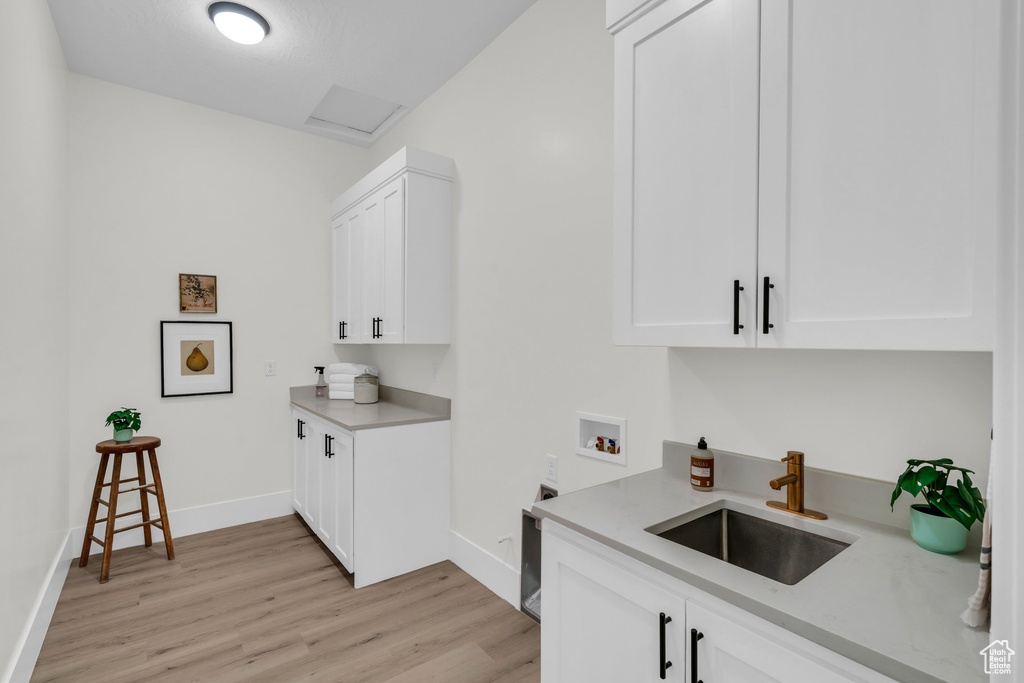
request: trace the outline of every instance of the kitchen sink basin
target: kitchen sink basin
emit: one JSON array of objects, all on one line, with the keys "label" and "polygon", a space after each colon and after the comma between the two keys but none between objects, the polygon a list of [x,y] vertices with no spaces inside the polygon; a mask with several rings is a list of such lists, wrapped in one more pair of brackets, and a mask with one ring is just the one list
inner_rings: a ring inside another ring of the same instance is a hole
[{"label": "kitchen sink basin", "polygon": [[688,514],[689,521],[678,523],[679,517],[645,529],[668,540],[711,556],[786,585],[798,583],[848,547],[856,537],[848,537],[849,542],[796,528],[722,506],[695,518]]}]

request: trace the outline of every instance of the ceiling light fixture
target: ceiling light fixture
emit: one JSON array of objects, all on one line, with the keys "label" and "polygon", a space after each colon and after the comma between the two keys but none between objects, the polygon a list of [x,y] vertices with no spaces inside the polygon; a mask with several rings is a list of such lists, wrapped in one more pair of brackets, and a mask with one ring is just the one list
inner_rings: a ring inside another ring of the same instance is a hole
[{"label": "ceiling light fixture", "polygon": [[211,19],[222,34],[233,41],[248,45],[259,43],[270,31],[269,23],[260,14],[245,6],[232,2],[215,2],[209,6],[208,12]]}]

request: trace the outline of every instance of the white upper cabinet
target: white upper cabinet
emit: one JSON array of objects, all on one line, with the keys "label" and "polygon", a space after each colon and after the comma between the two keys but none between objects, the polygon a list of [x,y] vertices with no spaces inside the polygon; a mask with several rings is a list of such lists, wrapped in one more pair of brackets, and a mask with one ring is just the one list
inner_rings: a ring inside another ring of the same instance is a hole
[{"label": "white upper cabinet", "polygon": [[450,344],[450,253],[452,160],[411,148],[403,148],[335,201],[332,208],[334,255],[334,317],[331,334],[335,343],[403,343]]},{"label": "white upper cabinet", "polygon": [[754,338],[757,255],[758,15],[757,0],[673,1],[664,3],[616,35],[615,72],[615,230],[614,235],[616,343],[627,344],[722,346],[753,346]]},{"label": "white upper cabinet", "polygon": [[624,3],[609,0],[609,24],[613,4],[627,8],[615,27],[615,342],[622,344],[820,348],[989,350],[993,331],[998,45],[998,5],[967,0],[727,0]]}]

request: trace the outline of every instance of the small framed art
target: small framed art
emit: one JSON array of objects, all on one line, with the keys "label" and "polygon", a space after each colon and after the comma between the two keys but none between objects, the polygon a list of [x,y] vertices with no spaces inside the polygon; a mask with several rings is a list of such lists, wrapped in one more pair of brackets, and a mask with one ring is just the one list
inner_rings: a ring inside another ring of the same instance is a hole
[{"label": "small framed art", "polygon": [[179,289],[180,311],[192,313],[217,313],[217,277],[212,275],[179,274]]},{"label": "small framed art", "polygon": [[233,382],[232,326],[229,322],[171,321],[161,321],[161,397],[233,393]]}]

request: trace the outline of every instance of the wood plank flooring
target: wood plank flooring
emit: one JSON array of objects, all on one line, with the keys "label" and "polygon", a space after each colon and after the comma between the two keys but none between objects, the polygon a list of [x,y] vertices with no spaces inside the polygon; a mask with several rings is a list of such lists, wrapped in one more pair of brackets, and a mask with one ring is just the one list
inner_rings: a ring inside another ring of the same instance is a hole
[{"label": "wood plank flooring", "polygon": [[355,591],[349,575],[337,565],[297,517],[289,516],[175,539],[176,560],[167,562],[162,543],[114,551],[109,583],[99,584],[100,558],[94,555],[85,569],[72,562],[31,681],[134,683],[141,681],[299,681],[399,683],[535,683],[539,681],[540,627],[448,561]]}]

